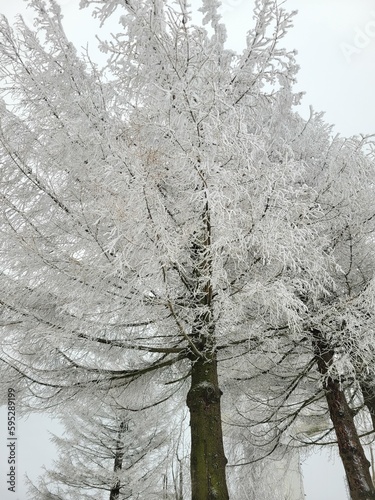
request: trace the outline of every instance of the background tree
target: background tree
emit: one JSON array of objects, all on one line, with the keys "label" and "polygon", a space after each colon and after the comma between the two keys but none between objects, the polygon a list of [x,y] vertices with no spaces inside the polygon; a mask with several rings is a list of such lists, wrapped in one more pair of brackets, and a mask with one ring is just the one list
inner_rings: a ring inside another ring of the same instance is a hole
[{"label": "background tree", "polygon": [[369,463],[365,455],[355,426],[353,409],[349,406],[346,395],[350,395],[349,388],[358,385],[363,377],[360,373],[357,359],[368,360],[362,366],[370,366],[367,343],[359,340],[365,334],[370,345],[374,341],[372,332],[359,317],[364,317],[362,304],[368,302],[365,298],[371,289],[374,276],[373,244],[374,224],[374,210],[372,205],[374,168],[373,161],[365,154],[366,138],[352,138],[348,140],[335,138],[326,150],[326,160],[315,173],[311,181],[315,183],[318,194],[317,201],[325,210],[326,215],[323,221],[322,230],[331,237],[326,251],[335,256],[337,267],[332,269],[334,284],[329,295],[313,305],[310,301],[311,321],[310,329],[314,337],[313,341],[314,351],[319,372],[323,377],[323,385],[331,418],[335,428],[340,454],[346,472],[351,498],[374,498],[375,492],[369,472]]},{"label": "background tree", "polygon": [[[290,117],[284,130],[284,140],[290,144],[295,156],[300,157],[308,166],[304,183],[315,189],[316,197],[313,203],[318,203],[322,211],[313,224],[320,226],[319,234],[325,239],[324,251],[333,256],[337,265],[330,267],[332,280],[329,290],[313,301],[306,294],[302,299],[306,307],[305,326],[295,335],[290,335],[288,326],[276,330],[268,329],[274,344],[264,348],[264,356],[249,352],[250,360],[236,365],[233,379],[241,386],[240,390],[232,387],[229,393],[233,395],[233,405],[238,409],[233,421],[249,429],[247,440],[251,442],[258,440],[260,456],[271,452],[286,432],[292,440],[295,432],[301,433],[300,416],[311,419],[315,412],[322,417],[321,397],[326,396],[348,478],[353,499],[374,494],[368,469],[369,463],[364,455],[353,418],[359,409],[353,407],[353,389],[357,392],[365,376],[368,384],[371,380],[373,329],[371,323],[373,305],[373,243],[374,221],[373,199],[374,173],[373,160],[367,154],[368,138],[342,139],[338,137],[330,138],[329,129],[318,114],[312,114],[309,121],[303,122],[296,116]],[[244,456],[242,462],[259,459],[255,449],[255,456]],[[371,392],[367,389],[367,404],[371,404]],[[327,436],[328,424],[323,433]],[[316,146],[321,153],[316,155]],[[348,407],[347,395],[351,401]]]},{"label": "background tree", "polygon": [[[167,431],[169,435],[173,433],[173,421],[169,418],[167,426],[158,415],[155,407],[140,415],[128,412],[112,400],[112,404],[91,397],[89,401],[74,402],[66,407],[60,419],[65,428],[65,435],[53,437],[59,456],[52,470],[47,471],[39,480],[38,485],[30,484],[29,491],[30,498],[37,500],[58,499],[68,500],[79,499],[92,499],[115,500],[143,498],[163,498],[163,471],[169,465]],[[158,430],[154,431],[155,419],[158,423]]]}]

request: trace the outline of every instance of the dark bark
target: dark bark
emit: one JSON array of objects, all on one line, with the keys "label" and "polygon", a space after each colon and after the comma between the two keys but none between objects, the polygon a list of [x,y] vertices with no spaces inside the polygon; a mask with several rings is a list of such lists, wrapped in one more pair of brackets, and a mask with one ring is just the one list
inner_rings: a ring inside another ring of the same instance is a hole
[{"label": "dark bark", "polygon": [[178,496],[178,500],[183,500],[183,474],[182,465],[180,462],[179,467],[179,485]]},{"label": "dark bark", "polygon": [[373,383],[374,382],[369,382],[365,380],[363,380],[360,384],[363,397],[364,403],[368,410],[369,411],[372,422],[372,426],[374,431],[375,431],[375,389]]},{"label": "dark bark", "polygon": [[192,500],[225,500],[229,499],[226,481],[225,469],[227,461],[224,452],[221,419],[220,399],[222,394],[218,384],[217,364],[215,356],[211,354],[209,359],[198,357],[192,361],[191,387],[187,396],[187,402],[190,412],[191,442],[191,472]]},{"label": "dark bark", "polygon": [[339,381],[328,375],[328,371],[333,362],[334,354],[334,350],[329,347],[319,331],[314,330],[314,344],[316,360],[319,372],[324,378],[323,385],[331,419],[336,433],[339,452],[345,471],[351,497],[352,500],[375,500],[375,489],[371,479],[369,468],[370,464],[366,457],[355,426],[353,414],[347,402],[344,391],[341,389]]}]

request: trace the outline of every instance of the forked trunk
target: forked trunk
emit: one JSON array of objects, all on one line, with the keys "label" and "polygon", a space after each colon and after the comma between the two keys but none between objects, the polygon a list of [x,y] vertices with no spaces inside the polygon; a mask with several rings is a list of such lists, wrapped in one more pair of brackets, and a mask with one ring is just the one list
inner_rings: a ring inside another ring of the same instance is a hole
[{"label": "forked trunk", "polygon": [[220,399],[222,394],[218,384],[217,363],[214,355],[210,355],[209,359],[198,357],[192,361],[191,387],[187,396],[187,402],[190,412],[191,442],[191,478],[192,500],[225,500],[229,498],[227,489],[225,469],[227,461],[224,452],[221,420]]},{"label": "forked trunk", "polygon": [[319,331],[314,331],[314,343],[316,360],[320,374],[324,377],[323,385],[331,419],[336,433],[340,456],[344,467],[349,488],[350,494],[352,500],[375,500],[375,489],[371,479],[369,468],[370,464],[366,457],[362,446],[354,423],[353,414],[348,404],[344,393],[341,389],[339,382],[328,375],[328,369],[333,364],[334,350],[330,349],[322,337]]}]

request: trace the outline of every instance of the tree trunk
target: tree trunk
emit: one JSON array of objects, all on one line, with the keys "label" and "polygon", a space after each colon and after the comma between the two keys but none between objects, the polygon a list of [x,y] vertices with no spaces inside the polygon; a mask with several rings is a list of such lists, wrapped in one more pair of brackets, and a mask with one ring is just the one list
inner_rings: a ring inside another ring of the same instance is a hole
[{"label": "tree trunk", "polygon": [[320,331],[313,331],[314,337],[314,344],[316,360],[320,374],[324,377],[323,385],[331,419],[336,433],[340,456],[344,467],[349,488],[350,494],[352,500],[375,500],[375,489],[371,479],[369,468],[370,464],[366,457],[362,446],[354,423],[353,414],[348,404],[344,393],[341,389],[339,382],[328,375],[328,371],[333,362],[334,354],[334,350],[330,348],[322,337]]},{"label": "tree trunk", "polygon": [[373,382],[367,382],[366,380],[362,380],[360,384],[362,394],[365,406],[366,406],[369,412],[371,417],[373,430],[375,431],[375,390],[373,384]]},{"label": "tree trunk", "polygon": [[190,412],[191,442],[191,470],[192,500],[225,500],[229,499],[226,481],[225,469],[227,461],[224,452],[221,420],[220,399],[222,394],[218,384],[217,364],[215,354],[210,354],[209,359],[196,356],[192,363],[191,387],[187,396],[187,402]]},{"label": "tree trunk", "polygon": [[[116,449],[114,463],[114,472],[118,472],[118,471],[122,470],[124,453],[123,439],[123,435],[127,428],[127,424],[123,421],[122,421],[119,428],[118,436],[116,444]],[[118,480],[115,484],[110,491],[110,496],[109,500],[119,500],[120,496],[121,482]]]}]

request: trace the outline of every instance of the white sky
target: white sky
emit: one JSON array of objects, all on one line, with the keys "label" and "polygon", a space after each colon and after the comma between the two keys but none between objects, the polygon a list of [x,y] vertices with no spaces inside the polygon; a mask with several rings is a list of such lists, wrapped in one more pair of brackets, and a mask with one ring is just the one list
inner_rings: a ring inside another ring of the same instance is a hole
[{"label": "white sky", "polygon": [[[286,40],[287,46],[298,50],[297,61],[301,67],[296,91],[306,91],[300,113],[305,117],[310,104],[317,111],[326,111],[326,121],[335,125],[335,131],[342,135],[365,134],[375,133],[375,101],[374,97],[375,81],[375,5],[373,0],[286,0],[284,6],[288,10],[300,10],[294,21],[294,28]],[[340,461],[327,461],[326,453],[310,456],[304,466],[306,500],[343,500],[346,496],[343,478],[344,474]],[[19,476],[27,471],[34,476],[42,472],[42,463],[49,464],[53,456],[53,449],[48,445],[48,433],[44,429],[49,421],[35,415],[28,422],[19,424],[20,441],[19,450]],[[224,20],[228,26],[230,47],[240,51],[244,45],[244,36],[252,20],[253,0],[222,0]],[[90,51],[94,51],[95,43],[92,28],[85,12],[77,13],[78,0],[59,0],[65,11],[65,24],[67,33],[77,46],[85,46],[88,38]],[[31,15],[25,12],[25,2],[21,0],[0,0],[0,12],[10,17],[21,11],[27,20]],[[2,499],[7,500],[4,492],[4,461],[1,457],[0,470],[0,493]],[[0,446],[5,449],[2,430],[5,425],[5,414],[0,412]],[[25,500],[26,496],[20,489],[18,499]],[[199,1],[193,0],[194,6]]]}]

